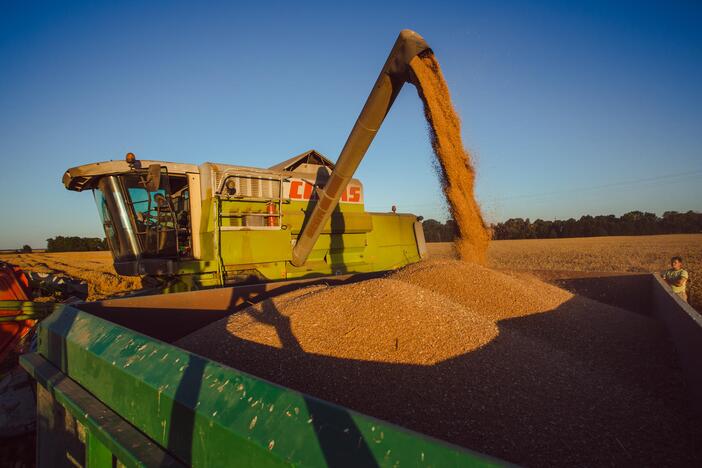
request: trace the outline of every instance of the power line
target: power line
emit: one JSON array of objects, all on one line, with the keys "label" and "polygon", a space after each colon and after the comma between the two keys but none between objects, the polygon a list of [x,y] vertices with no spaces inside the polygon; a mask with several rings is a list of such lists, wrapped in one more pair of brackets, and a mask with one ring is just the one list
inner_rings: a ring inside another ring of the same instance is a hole
[{"label": "power line", "polygon": [[576,193],[615,187],[630,185],[635,185],[658,181],[683,177],[689,177],[698,175],[702,175],[702,169],[696,169],[696,170],[658,176],[618,182],[608,184],[593,186],[559,190],[533,194],[520,195],[490,199],[493,201],[502,201],[516,199],[538,198],[539,197],[557,195],[567,193]]},{"label": "power line", "polygon": [[[696,169],[691,171],[667,174],[658,176],[637,179],[593,186],[558,190],[547,192],[519,195],[497,198],[487,198],[483,200],[483,204],[489,204],[502,201],[522,199],[530,199],[555,196],[570,193],[579,193],[610,188],[634,188],[642,185],[657,186],[677,179],[702,176],[702,169]],[[406,209],[411,208],[425,208],[444,209],[448,206],[443,202],[423,203],[397,203]],[[367,208],[376,209],[385,209],[386,205],[374,204],[369,204]]]}]

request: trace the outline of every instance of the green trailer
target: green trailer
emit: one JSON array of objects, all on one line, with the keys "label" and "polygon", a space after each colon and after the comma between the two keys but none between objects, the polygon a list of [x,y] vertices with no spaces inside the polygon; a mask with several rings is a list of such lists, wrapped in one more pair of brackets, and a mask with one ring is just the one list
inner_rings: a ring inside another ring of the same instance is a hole
[{"label": "green trailer", "polygon": [[[61,306],[39,325],[37,351],[23,356],[20,363],[37,382],[37,460],[39,466],[416,466],[493,466],[503,464],[496,459],[445,443],[272,383],[186,351],[172,344],[177,339],[234,311],[247,303],[300,286],[298,281],[224,288],[174,294],[116,299],[99,302]],[[336,283],[358,280],[358,275],[336,277]]]},{"label": "green trailer", "polygon": [[[179,348],[175,343],[181,338],[262,299],[320,281],[334,285],[369,278],[367,274],[219,288],[180,293],[132,297],[54,306],[54,312],[39,324],[36,351],[21,357],[21,365],[37,382],[37,461],[39,466],[263,466],[282,465],[313,466],[495,466],[507,463],[397,426],[268,381]],[[702,416],[702,373],[698,362],[702,347],[702,320],[698,312],[678,297],[657,275],[582,275],[562,278],[571,290],[660,320],[675,347],[688,390],[689,408],[698,417]]]}]

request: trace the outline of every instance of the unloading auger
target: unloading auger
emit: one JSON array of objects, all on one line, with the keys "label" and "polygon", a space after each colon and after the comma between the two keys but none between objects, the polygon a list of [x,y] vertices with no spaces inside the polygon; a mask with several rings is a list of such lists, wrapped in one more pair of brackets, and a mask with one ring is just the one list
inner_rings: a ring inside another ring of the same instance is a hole
[{"label": "unloading auger", "polygon": [[353,176],[404,84],[411,80],[411,70],[409,64],[414,57],[431,50],[424,39],[415,32],[408,29],[401,31],[343,148],[328,182],[324,188],[318,191],[319,200],[312,212],[294,247],[291,261],[293,265],[300,266],[304,264],[331,214],[336,207],[345,188]]}]

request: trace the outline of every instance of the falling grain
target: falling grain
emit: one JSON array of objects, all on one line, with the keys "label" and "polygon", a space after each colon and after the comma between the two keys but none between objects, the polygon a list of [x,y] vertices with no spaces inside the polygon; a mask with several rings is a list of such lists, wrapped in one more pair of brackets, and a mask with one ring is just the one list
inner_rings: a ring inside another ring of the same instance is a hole
[{"label": "falling grain", "polygon": [[456,248],[461,259],[484,264],[486,259],[489,236],[478,204],[474,197],[474,187],[475,173],[469,153],[465,149],[462,141],[460,120],[452,104],[448,88],[438,63],[432,53],[414,57],[409,65],[414,73],[417,90],[424,106],[425,117],[429,126],[433,150],[436,156],[440,178],[451,216],[456,221],[457,231]]}]

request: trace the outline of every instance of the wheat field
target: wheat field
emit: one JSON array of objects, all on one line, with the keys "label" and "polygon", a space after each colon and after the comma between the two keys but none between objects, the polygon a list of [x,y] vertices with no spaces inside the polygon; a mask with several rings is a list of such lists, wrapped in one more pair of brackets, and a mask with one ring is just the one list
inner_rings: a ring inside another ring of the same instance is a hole
[{"label": "wheat field", "polygon": [[[489,266],[496,269],[517,270],[544,270],[606,272],[659,272],[669,268],[669,261],[672,256],[682,256],[686,268],[690,274],[691,286],[689,291],[690,303],[699,310],[702,310],[702,281],[696,278],[702,273],[702,234],[675,234],[673,235],[596,237],[584,238],[518,240],[491,241],[488,253]],[[454,257],[452,243],[429,244],[430,255],[441,257]]]},{"label": "wheat field", "polygon": [[0,254],[0,260],[14,264],[27,271],[66,275],[76,279],[85,280],[88,285],[88,300],[98,300],[141,288],[141,279],[137,277],[127,277],[118,275],[115,271],[112,264],[113,260],[110,252],[103,252],[32,253]]},{"label": "wheat field", "polygon": [[[679,255],[684,258],[686,267],[691,276],[690,302],[698,309],[702,309],[702,281],[696,280],[697,274],[702,273],[702,234],[681,234],[677,235],[597,237],[587,238],[519,240],[491,241],[488,253],[489,267],[503,270],[545,270],[611,272],[655,272],[667,269],[670,256]],[[63,253],[0,254],[0,259],[17,265],[29,271],[64,274],[87,281],[89,286],[89,300],[96,300],[141,288],[141,279],[117,275],[112,266],[112,258],[110,252],[72,252]],[[428,243],[430,255],[437,257],[454,257],[453,243]]]}]

